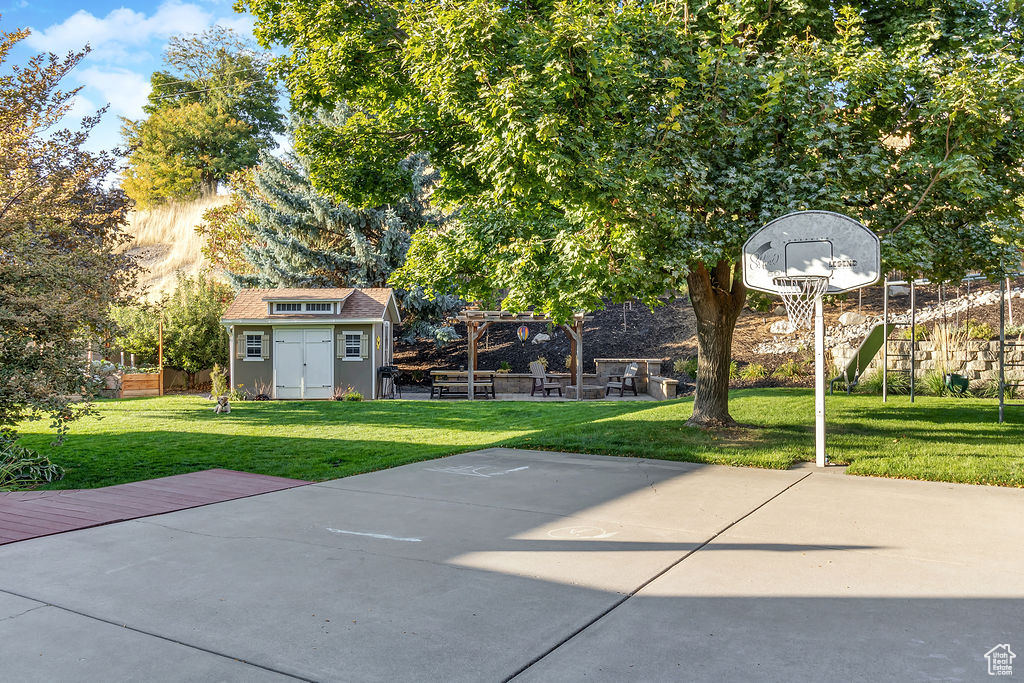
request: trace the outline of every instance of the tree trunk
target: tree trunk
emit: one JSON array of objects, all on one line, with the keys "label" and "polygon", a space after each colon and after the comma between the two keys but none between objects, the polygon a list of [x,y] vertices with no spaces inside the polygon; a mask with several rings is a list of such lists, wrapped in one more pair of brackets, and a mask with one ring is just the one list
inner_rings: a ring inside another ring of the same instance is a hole
[{"label": "tree trunk", "polygon": [[737,425],[728,410],[729,373],[733,334],[737,319],[745,303],[746,288],[742,281],[741,263],[732,264],[723,259],[710,271],[703,263],[695,264],[687,277],[690,299],[696,316],[698,349],[698,364],[693,414],[687,424],[704,427],[720,427]]},{"label": "tree trunk", "polygon": [[211,175],[204,175],[201,181],[200,190],[201,197],[206,198],[212,197],[216,195],[218,183],[216,178]]}]

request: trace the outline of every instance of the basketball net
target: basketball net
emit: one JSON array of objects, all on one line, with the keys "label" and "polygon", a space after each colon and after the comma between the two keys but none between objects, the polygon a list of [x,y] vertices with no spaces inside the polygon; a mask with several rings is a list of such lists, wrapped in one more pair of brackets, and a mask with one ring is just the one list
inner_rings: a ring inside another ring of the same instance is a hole
[{"label": "basketball net", "polygon": [[777,288],[777,293],[782,299],[787,312],[792,329],[811,329],[814,314],[815,302],[827,291],[829,278],[825,276],[809,276],[776,277],[773,281]]}]

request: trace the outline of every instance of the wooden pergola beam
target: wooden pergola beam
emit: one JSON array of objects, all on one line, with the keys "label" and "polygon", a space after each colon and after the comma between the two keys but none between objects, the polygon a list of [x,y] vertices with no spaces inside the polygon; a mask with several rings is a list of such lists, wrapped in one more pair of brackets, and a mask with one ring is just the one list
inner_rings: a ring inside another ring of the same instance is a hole
[{"label": "wooden pergola beam", "polygon": [[[467,375],[467,384],[468,400],[475,400],[474,375],[478,365],[478,341],[492,323],[544,323],[555,322],[548,316],[531,312],[515,313],[508,311],[485,311],[465,310],[455,318],[467,325],[467,350],[468,354]],[[572,342],[570,349],[570,361],[572,381],[576,387],[576,400],[582,400],[583,376],[583,327],[585,322],[594,318],[583,314],[575,314],[572,324],[560,324]]]}]

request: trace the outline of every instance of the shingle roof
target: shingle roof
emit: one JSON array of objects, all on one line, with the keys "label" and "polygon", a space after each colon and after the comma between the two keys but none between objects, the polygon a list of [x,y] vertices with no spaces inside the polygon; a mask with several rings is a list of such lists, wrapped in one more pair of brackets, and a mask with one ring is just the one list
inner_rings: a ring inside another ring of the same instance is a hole
[{"label": "shingle roof", "polygon": [[345,301],[338,316],[330,315],[329,319],[379,319],[383,318],[387,304],[392,294],[392,288],[329,288],[319,289],[281,288],[279,289],[241,289],[223,315],[221,320],[265,320],[269,321],[288,320],[323,320],[326,316],[322,314],[296,313],[284,313],[268,314],[268,301],[290,300],[313,301]]}]

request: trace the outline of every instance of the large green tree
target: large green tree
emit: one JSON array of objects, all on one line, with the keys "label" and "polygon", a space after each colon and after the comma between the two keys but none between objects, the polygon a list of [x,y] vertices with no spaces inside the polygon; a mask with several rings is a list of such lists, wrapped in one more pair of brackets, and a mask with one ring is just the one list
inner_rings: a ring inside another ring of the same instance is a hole
[{"label": "large green tree", "polygon": [[257,164],[259,152],[274,146],[274,134],[284,132],[283,120],[277,106],[277,89],[267,70],[269,58],[229,29],[215,27],[198,34],[175,36],[169,42],[164,58],[167,69],[152,74],[152,89],[145,107],[146,117],[137,121],[124,120],[122,132],[132,153],[122,182],[126,192],[141,207],[169,199],[182,199],[215,192],[218,184],[226,179],[230,173]]},{"label": "large green tree", "polygon": [[292,0],[248,0],[261,41],[291,48],[277,63],[298,110],[348,104],[356,113],[337,125],[310,123],[296,137],[318,187],[350,202],[380,202],[389,185],[379,172],[414,150],[428,150],[442,177],[434,201],[459,209],[458,220],[417,235],[399,279],[519,309],[536,306],[559,317],[636,296],[654,305],[664,293],[687,289],[698,320],[699,377],[692,422],[703,425],[733,424],[728,411],[728,363],[734,326],[746,296],[739,265],[740,247],[751,232],[772,218],[799,208],[830,209],[856,217],[883,235],[886,265],[948,280],[978,266],[993,275],[1020,259],[1020,211],[1014,202],[1024,194],[1024,73],[1021,31],[1012,0],[862,1],[618,2],[402,2],[306,4]]},{"label": "large green tree", "polygon": [[109,187],[109,178],[116,170],[116,161],[110,155],[88,152],[83,146],[100,116],[87,117],[79,124],[66,120],[76,91],[61,89],[61,80],[83,59],[85,52],[34,56],[22,64],[5,64],[13,47],[28,35],[27,29],[0,33],[0,451],[24,420],[49,419],[60,438],[72,420],[90,410],[88,383],[84,382],[87,340],[108,327],[107,308],[133,286],[134,261],[118,251],[130,238],[122,231],[127,203],[121,190]]}]

